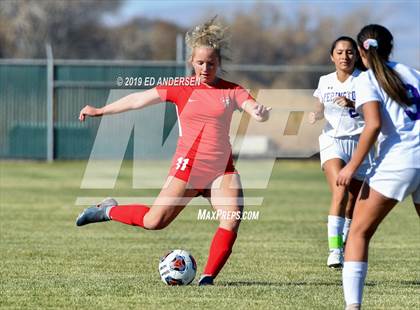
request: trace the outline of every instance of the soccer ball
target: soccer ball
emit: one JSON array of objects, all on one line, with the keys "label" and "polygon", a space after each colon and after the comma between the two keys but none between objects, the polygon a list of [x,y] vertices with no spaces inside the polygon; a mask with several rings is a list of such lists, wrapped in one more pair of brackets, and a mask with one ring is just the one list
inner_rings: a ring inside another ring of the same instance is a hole
[{"label": "soccer ball", "polygon": [[195,277],[197,268],[195,260],[192,255],[188,252],[184,250],[176,249],[178,250],[173,250],[168,253],[160,259],[159,267],[159,271],[162,281],[168,285],[187,285],[191,283]]}]

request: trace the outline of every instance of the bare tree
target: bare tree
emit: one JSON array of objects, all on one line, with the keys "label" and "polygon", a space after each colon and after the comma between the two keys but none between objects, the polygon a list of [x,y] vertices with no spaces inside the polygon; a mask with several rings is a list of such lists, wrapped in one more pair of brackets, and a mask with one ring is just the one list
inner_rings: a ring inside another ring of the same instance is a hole
[{"label": "bare tree", "polygon": [[[232,62],[237,63],[246,63],[293,66],[330,65],[329,50],[332,42],[339,36],[343,35],[354,36],[360,28],[369,18],[370,11],[361,9],[350,14],[343,14],[343,16],[325,16],[309,7],[303,7],[291,18],[286,16],[278,5],[263,4],[257,5],[251,14],[240,13],[236,15],[231,23],[232,39]],[[316,86],[316,82],[322,72],[305,73],[293,70],[282,74],[261,72],[262,73],[248,72],[230,74],[237,80],[245,81],[259,87],[287,88],[292,86],[296,88],[312,88]]]},{"label": "bare tree", "polygon": [[109,30],[114,45],[115,55],[116,58],[153,60],[173,60],[176,56],[176,37],[178,33],[184,33],[186,30],[172,23],[156,20],[151,20],[144,18],[135,18],[135,19],[121,26]]},{"label": "bare tree", "polygon": [[[0,57],[26,57],[30,58],[45,57],[44,44],[48,41],[53,45],[54,55],[59,58],[133,59],[167,60],[175,58],[176,49],[175,45],[177,33],[185,33],[186,29],[173,23],[140,17],[128,21],[121,25],[112,27],[102,24],[102,18],[105,13],[111,13],[120,7],[121,1],[74,0],[70,1],[56,0],[3,0],[0,4]],[[329,50],[331,42],[340,35],[354,36],[361,26],[371,19],[373,10],[361,10],[345,13],[341,16],[327,16],[318,11],[312,6],[302,6],[292,17],[283,10],[283,6],[258,2],[250,12],[240,11],[224,22],[231,31],[232,49],[230,55],[233,63],[298,66],[307,65],[330,65]],[[227,77],[253,87],[265,87],[286,88],[291,86],[301,88],[314,88],[321,72],[306,73],[293,70],[285,73],[249,72],[230,72]]]},{"label": "bare tree", "polygon": [[3,57],[25,58],[30,57],[44,57],[45,41],[53,44],[55,54],[59,57],[71,57],[84,58],[93,48],[101,56],[102,51],[107,49],[101,44],[107,41],[107,30],[101,25],[100,18],[104,13],[112,11],[119,7],[121,0],[111,1],[77,0],[71,1],[37,0],[8,0],[0,2],[0,26],[1,53]]}]

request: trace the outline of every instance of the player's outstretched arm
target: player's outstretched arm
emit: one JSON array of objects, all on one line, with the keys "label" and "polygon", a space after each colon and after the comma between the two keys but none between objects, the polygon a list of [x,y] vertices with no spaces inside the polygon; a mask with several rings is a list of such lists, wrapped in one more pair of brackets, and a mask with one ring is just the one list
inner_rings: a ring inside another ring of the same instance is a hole
[{"label": "player's outstretched arm", "polygon": [[269,118],[269,112],[273,109],[270,107],[266,107],[263,105],[251,99],[249,99],[242,103],[243,110],[247,112],[252,118],[259,122],[264,122],[268,120]]},{"label": "player's outstretched arm", "polygon": [[133,93],[126,96],[108,105],[98,108],[88,105],[87,105],[80,111],[79,118],[80,121],[84,121],[87,116],[94,117],[111,114],[115,114],[123,112],[130,110],[139,109],[151,105],[156,104],[162,101],[156,89],[154,88],[145,91]]}]

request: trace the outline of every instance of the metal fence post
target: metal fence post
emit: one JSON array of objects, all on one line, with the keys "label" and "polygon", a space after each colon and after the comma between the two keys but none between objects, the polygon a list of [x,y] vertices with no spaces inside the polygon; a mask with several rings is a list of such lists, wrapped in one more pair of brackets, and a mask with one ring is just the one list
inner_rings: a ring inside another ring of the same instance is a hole
[{"label": "metal fence post", "polygon": [[184,62],[185,66],[184,65],[185,74],[183,75],[187,76],[189,75],[188,68],[189,70],[188,61],[187,63],[188,56],[187,54],[188,50],[185,44],[184,39],[184,35],[180,33],[178,33],[176,39],[176,59],[177,63],[181,63]]},{"label": "metal fence post", "polygon": [[177,63],[182,63],[184,58],[183,47],[183,38],[182,34],[177,34],[176,39],[176,59]]},{"label": "metal fence post", "polygon": [[53,98],[54,84],[53,86],[54,80],[54,65],[52,49],[51,44],[47,43],[46,45],[47,67],[47,161],[51,163],[54,159],[54,129]]}]

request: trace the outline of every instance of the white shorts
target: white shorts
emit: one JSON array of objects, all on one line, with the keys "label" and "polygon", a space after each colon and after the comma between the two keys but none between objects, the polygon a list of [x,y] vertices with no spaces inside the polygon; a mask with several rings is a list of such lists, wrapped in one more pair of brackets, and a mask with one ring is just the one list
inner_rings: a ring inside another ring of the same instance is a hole
[{"label": "white shorts", "polygon": [[[352,155],[358,144],[359,135],[355,136],[348,136],[336,138],[329,136],[325,134],[321,134],[319,138],[320,152],[321,168],[323,168],[324,163],[329,160],[337,158],[342,160],[347,164],[350,160]],[[373,162],[374,158],[374,150],[372,149],[367,156],[356,172],[354,178],[361,181],[364,179]]]},{"label": "white shorts", "polygon": [[413,202],[419,204],[420,202],[420,168],[410,168],[399,170],[382,169],[380,165],[371,170],[366,177],[365,181],[372,188],[386,197],[401,201],[411,194],[413,199]]}]

